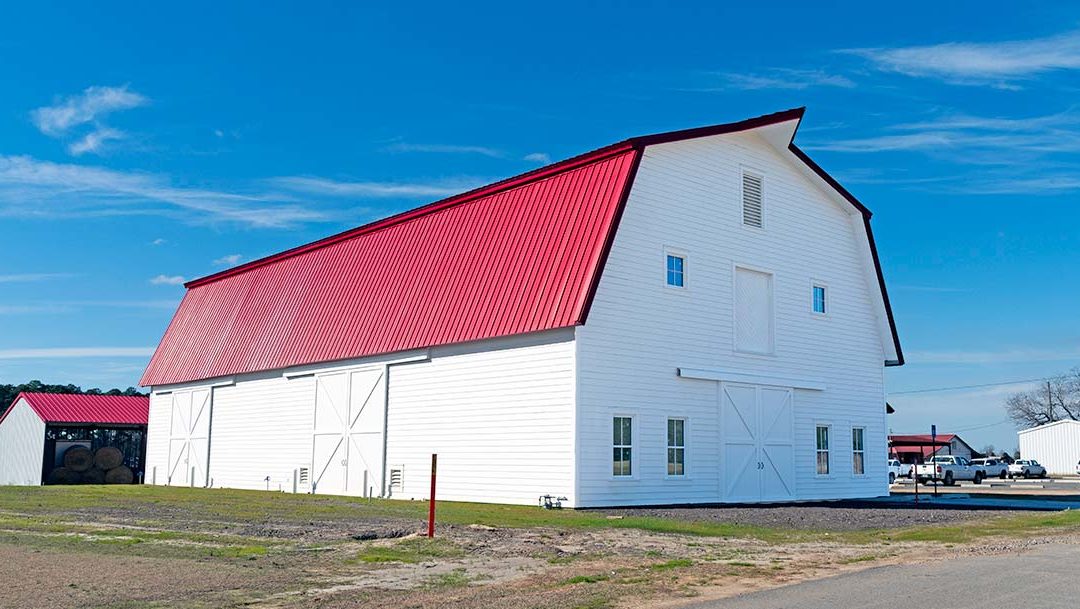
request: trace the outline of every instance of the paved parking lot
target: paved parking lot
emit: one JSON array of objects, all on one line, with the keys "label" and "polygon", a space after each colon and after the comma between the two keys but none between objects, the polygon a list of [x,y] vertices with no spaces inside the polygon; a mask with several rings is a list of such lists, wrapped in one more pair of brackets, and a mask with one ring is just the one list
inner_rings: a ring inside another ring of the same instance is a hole
[{"label": "paved parking lot", "polygon": [[[988,479],[977,485],[968,481],[960,481],[951,487],[936,485],[938,493],[967,493],[1048,496],[1080,496],[1080,478],[1049,478],[1045,479]],[[891,486],[891,493],[915,493],[915,485],[913,481],[906,479],[901,479]],[[931,485],[919,485],[918,490],[920,494],[925,493],[933,494],[935,486]]]}]

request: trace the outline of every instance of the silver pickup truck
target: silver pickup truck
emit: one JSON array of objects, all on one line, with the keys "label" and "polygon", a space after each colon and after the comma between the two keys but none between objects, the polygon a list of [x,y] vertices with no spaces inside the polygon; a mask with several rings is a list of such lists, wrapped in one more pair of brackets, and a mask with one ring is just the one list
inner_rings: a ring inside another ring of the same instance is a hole
[{"label": "silver pickup truck", "polygon": [[966,480],[972,481],[976,484],[980,484],[985,477],[985,473],[978,467],[973,465],[966,459],[962,457],[949,455],[941,455],[930,458],[926,463],[917,465],[915,473],[916,481],[925,484],[936,483],[940,482],[947,486],[953,486],[957,481]]}]

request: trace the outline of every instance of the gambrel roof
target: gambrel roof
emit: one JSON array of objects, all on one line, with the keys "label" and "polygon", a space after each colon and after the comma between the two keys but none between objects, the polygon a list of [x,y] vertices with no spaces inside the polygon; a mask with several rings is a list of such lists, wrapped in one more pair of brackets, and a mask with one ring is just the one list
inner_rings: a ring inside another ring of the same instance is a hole
[{"label": "gambrel roof", "polygon": [[187,283],[188,290],[142,378],[142,385],[161,385],[368,356],[567,327],[584,324],[644,149],[651,145],[761,128],[764,139],[791,152],[811,176],[863,215],[870,255],[879,284],[887,340],[887,365],[900,365],[903,360],[869,225],[870,212],[791,142],[804,110],[799,108],[733,123],[634,138]]}]

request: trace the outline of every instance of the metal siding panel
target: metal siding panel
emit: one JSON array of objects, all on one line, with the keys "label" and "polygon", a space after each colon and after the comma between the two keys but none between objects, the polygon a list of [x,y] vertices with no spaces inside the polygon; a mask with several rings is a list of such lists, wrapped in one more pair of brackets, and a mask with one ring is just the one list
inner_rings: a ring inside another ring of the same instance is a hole
[{"label": "metal siding panel", "polygon": [[372,230],[328,242],[264,264],[195,284],[190,288],[141,380],[144,385],[159,385],[511,335],[574,325],[580,316],[624,187],[636,150],[628,149],[536,179],[403,218]]}]

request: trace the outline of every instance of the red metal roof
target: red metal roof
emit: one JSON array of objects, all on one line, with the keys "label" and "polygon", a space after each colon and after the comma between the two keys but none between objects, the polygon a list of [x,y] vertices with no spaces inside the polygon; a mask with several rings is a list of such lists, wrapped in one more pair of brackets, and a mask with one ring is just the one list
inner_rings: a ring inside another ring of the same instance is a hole
[{"label": "red metal roof", "polygon": [[[45,423],[115,424],[120,425],[146,425],[148,420],[149,398],[145,396],[126,396],[38,393],[23,392],[17,396],[13,405],[23,398]],[[10,407],[5,414],[11,411]]]},{"label": "red metal roof", "polygon": [[[646,146],[801,120],[802,107],[738,122],[635,138],[187,283],[188,290],[141,380],[142,385],[162,385],[367,356],[584,324],[643,151]],[[869,211],[841,187],[841,193],[865,216],[869,236]],[[791,144],[790,149],[818,173],[825,174]],[[889,303],[879,268],[879,279],[887,310]]]},{"label": "red metal roof", "polygon": [[578,325],[639,152],[628,146],[609,148],[509,181],[415,210],[189,284],[189,289],[141,381],[143,385],[157,385],[365,356]]}]

